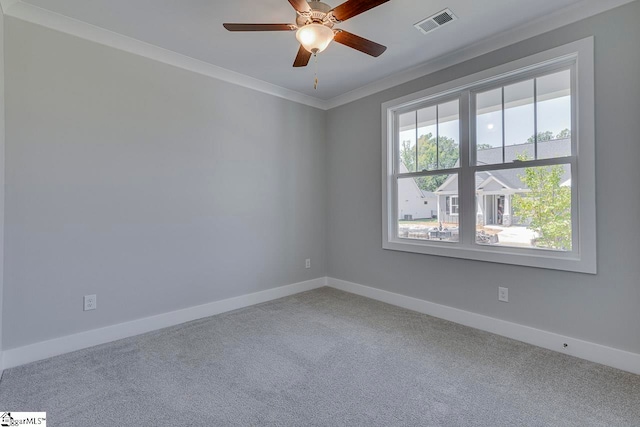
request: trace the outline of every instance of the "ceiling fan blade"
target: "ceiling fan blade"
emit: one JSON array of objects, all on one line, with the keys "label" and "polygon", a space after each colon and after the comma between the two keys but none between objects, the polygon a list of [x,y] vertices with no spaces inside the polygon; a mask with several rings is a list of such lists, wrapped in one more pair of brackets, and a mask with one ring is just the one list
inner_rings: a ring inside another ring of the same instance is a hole
[{"label": "ceiling fan blade", "polygon": [[305,12],[309,12],[311,11],[311,7],[309,5],[306,0],[289,0],[289,2],[297,12],[301,12],[301,13]]},{"label": "ceiling fan blade", "polygon": [[262,24],[240,23],[224,23],[223,26],[229,31],[293,31],[297,29],[297,26],[293,24]]},{"label": "ceiling fan blade", "polygon": [[311,57],[311,53],[308,51],[301,45],[297,55],[294,62],[293,67],[306,67]]},{"label": "ceiling fan blade", "polygon": [[339,21],[345,21],[348,19],[360,14],[389,1],[390,0],[349,0],[334,8],[332,11],[333,16]]},{"label": "ceiling fan blade", "polygon": [[352,48],[372,56],[377,57],[381,55],[387,48],[384,46],[369,40],[343,30],[338,30],[335,35],[334,39],[336,42]]}]

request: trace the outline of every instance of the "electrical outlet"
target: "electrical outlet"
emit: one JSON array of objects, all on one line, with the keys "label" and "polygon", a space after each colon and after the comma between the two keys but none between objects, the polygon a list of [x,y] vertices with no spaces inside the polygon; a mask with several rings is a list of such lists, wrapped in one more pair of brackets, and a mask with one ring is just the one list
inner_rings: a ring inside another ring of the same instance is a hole
[{"label": "electrical outlet", "polygon": [[305,268],[307,269],[311,268],[311,259],[306,259],[305,264]]},{"label": "electrical outlet", "polygon": [[97,307],[97,296],[95,295],[85,295],[84,298],[84,311],[95,310]]},{"label": "electrical outlet", "polygon": [[504,302],[508,302],[508,288],[504,287],[499,287],[498,290],[498,300]]}]

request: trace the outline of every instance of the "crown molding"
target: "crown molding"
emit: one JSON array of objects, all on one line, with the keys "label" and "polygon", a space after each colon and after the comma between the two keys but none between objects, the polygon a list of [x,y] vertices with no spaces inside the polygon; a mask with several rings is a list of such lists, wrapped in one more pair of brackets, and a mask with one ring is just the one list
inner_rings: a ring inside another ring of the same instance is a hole
[{"label": "crown molding", "polygon": [[637,0],[583,0],[538,19],[479,41],[466,47],[389,76],[328,100],[327,109],[335,108],[399,85],[447,68],[482,55],[525,40],[587,18]]},{"label": "crown molding", "polygon": [[194,72],[203,75],[309,106],[326,110],[326,101],[254,78],[166,49],[60,14],[46,9],[16,0],[0,0],[4,11],[5,15],[110,47]]},{"label": "crown molding", "polygon": [[323,110],[328,110],[357,100],[496,50],[637,0],[583,0],[526,24],[484,39],[466,47],[389,76],[328,100],[317,98],[230,70],[166,49],[72,18],[17,0],[0,0],[0,5],[5,15],[144,57],[244,87]]}]

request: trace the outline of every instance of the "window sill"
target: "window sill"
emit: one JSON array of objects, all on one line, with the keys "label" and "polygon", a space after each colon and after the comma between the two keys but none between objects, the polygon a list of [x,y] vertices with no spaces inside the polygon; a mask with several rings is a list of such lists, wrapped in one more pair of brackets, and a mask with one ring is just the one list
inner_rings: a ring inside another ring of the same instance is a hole
[{"label": "window sill", "polygon": [[530,267],[593,274],[597,274],[597,267],[595,263],[589,263],[583,259],[576,252],[565,252],[537,249],[527,249],[463,243],[457,242],[423,241],[408,239],[396,239],[388,241],[383,241],[383,249],[390,250],[456,258]]}]

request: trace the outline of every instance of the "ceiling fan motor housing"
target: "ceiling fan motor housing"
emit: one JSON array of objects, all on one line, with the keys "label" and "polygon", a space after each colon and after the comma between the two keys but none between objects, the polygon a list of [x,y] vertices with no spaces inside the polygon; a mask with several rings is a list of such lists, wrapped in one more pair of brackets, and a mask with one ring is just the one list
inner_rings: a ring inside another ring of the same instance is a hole
[{"label": "ceiling fan motor housing", "polygon": [[323,2],[314,0],[308,2],[311,9],[311,12],[298,13],[296,19],[296,24],[300,27],[312,23],[319,23],[331,28],[334,26],[335,21],[326,16],[332,10],[331,6]]}]

